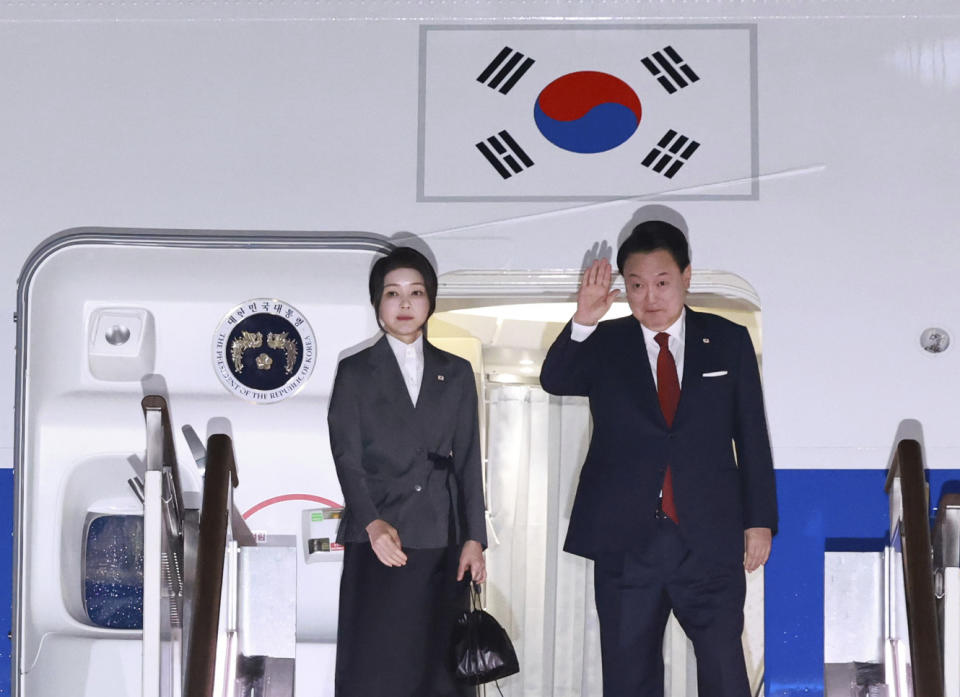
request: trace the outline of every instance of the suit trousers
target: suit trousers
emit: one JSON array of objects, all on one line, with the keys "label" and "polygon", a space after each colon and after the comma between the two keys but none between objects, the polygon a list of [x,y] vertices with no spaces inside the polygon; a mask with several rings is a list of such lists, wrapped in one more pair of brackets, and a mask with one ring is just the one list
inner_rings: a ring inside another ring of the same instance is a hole
[{"label": "suit trousers", "polygon": [[698,693],[701,697],[750,697],[741,640],[745,594],[745,575],[741,564],[724,565],[692,550],[683,539],[677,526],[670,519],[660,518],[654,536],[643,549],[612,558],[604,558],[595,562],[595,590],[600,629],[604,697],[664,697],[663,636],[671,608],[693,645],[697,659]]},{"label": "suit trousers", "polygon": [[458,617],[469,605],[469,584],[455,581],[460,552],[456,545],[435,549],[403,549],[409,559],[403,567],[387,567],[378,560],[369,543],[346,543],[341,581],[335,678],[335,697],[466,697],[473,694],[473,688],[454,682],[451,643],[452,631]]}]

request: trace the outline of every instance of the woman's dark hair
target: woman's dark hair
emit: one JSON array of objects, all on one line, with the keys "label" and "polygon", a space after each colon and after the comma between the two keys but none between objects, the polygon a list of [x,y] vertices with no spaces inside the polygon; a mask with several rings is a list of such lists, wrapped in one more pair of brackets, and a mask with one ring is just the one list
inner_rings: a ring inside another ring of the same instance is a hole
[{"label": "woman's dark hair", "polygon": [[616,260],[619,272],[623,275],[625,262],[629,256],[635,253],[648,253],[658,250],[664,250],[670,253],[682,273],[690,264],[690,258],[687,240],[682,231],[668,222],[657,220],[650,220],[637,225],[621,245],[618,251]]},{"label": "woman's dark hair", "polygon": [[409,247],[398,247],[376,261],[371,269],[369,280],[369,289],[371,302],[379,325],[379,310],[384,288],[386,275],[395,269],[408,268],[419,272],[422,277],[429,302],[429,309],[428,318],[435,312],[438,283],[436,272],[428,259],[421,252]]}]

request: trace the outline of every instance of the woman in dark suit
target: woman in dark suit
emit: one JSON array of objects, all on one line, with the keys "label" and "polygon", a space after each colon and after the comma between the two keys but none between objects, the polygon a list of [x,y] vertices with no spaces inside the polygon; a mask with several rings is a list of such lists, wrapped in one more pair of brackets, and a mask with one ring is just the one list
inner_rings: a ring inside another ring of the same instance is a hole
[{"label": "woman in dark suit", "polygon": [[436,304],[437,276],[428,260],[412,248],[399,248],[374,263],[369,282],[371,302],[385,335],[373,346],[340,361],[328,412],[331,447],[346,506],[336,539],[346,547],[341,581],[335,687],[336,697],[451,697],[473,693],[453,680],[450,639],[455,620],[468,602],[467,572],[477,583],[485,580],[484,550],[486,539],[476,392],[473,371],[467,361],[432,346],[425,338],[423,329]]}]

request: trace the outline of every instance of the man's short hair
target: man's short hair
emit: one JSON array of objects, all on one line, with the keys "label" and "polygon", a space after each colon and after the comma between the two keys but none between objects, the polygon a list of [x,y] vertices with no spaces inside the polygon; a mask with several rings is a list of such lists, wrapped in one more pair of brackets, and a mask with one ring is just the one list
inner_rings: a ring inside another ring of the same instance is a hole
[{"label": "man's short hair", "polygon": [[369,280],[370,299],[379,325],[379,310],[384,288],[386,275],[396,269],[407,268],[417,271],[423,278],[425,288],[430,305],[429,309],[428,318],[435,312],[438,284],[437,275],[430,261],[421,252],[409,247],[398,247],[376,261],[371,269]]},{"label": "man's short hair", "polygon": [[659,250],[668,251],[682,272],[690,265],[690,258],[687,240],[683,232],[673,225],[662,220],[650,220],[638,224],[620,246],[616,259],[619,272],[623,275],[625,263],[628,257],[635,253],[649,253]]}]

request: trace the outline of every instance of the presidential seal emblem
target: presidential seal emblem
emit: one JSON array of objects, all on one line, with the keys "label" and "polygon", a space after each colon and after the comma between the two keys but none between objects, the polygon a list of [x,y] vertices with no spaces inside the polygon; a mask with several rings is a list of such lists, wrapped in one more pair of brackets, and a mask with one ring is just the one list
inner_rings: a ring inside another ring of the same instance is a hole
[{"label": "presidential seal emblem", "polygon": [[304,316],[294,307],[277,299],[259,298],[249,300],[234,307],[221,322],[214,335],[213,346],[213,359],[215,371],[221,383],[231,392],[243,399],[256,403],[274,403],[290,397],[302,388],[312,373],[315,360],[315,339],[312,329]]}]

